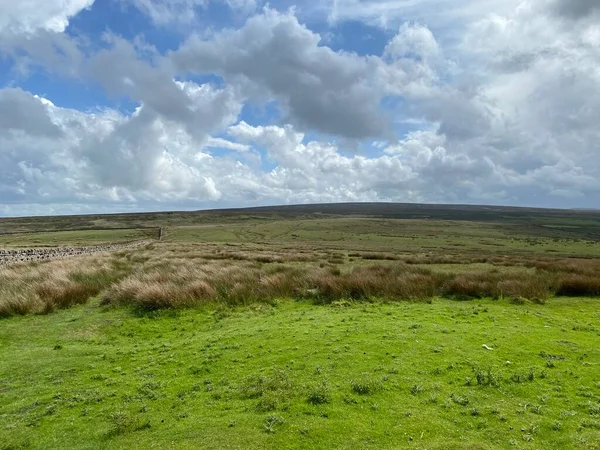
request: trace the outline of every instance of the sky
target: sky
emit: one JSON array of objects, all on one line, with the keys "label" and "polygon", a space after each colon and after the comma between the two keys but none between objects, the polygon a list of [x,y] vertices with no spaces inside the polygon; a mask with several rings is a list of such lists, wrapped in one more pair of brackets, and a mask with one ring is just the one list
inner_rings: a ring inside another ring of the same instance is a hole
[{"label": "sky", "polygon": [[63,0],[0,1],[0,216],[11,216],[198,209],[326,202],[403,202],[481,204],[573,208],[600,208],[600,0],[299,0]]}]

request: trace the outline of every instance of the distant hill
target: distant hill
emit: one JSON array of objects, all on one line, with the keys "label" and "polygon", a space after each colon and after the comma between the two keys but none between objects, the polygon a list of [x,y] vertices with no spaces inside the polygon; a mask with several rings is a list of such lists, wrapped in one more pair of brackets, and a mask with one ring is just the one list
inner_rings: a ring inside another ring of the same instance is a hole
[{"label": "distant hill", "polygon": [[410,219],[468,221],[516,225],[529,228],[529,233],[547,234],[552,229],[552,236],[575,235],[582,238],[600,239],[600,210],[577,210],[532,208],[505,206],[426,204],[402,203],[333,203],[331,204],[310,204],[190,211],[150,212],[115,214],[99,214],[64,216],[8,218],[0,219],[0,234],[33,231],[86,230],[99,230],[123,228],[132,228],[136,229],[177,226],[196,226],[206,224],[243,222],[257,220],[281,220],[346,217],[357,217],[387,219]]},{"label": "distant hill", "polygon": [[211,221],[239,216],[272,217],[291,218],[316,215],[321,216],[357,216],[381,218],[426,218],[446,220],[500,221],[508,219],[524,219],[538,217],[600,219],[600,210],[572,209],[552,209],[504,206],[398,203],[324,203],[322,204],[307,204],[218,209],[190,211],[148,212],[109,214],[97,214],[54,216],[44,216],[13,218],[0,218],[0,228],[5,224],[38,224],[45,223],[49,228],[66,222],[84,224],[102,223],[109,227],[125,226],[129,223],[147,222],[150,227],[157,222],[167,220],[171,222],[179,220],[188,221]]},{"label": "distant hill", "polygon": [[521,218],[531,215],[540,216],[549,215],[555,217],[560,216],[571,217],[578,212],[593,212],[584,210],[551,209],[504,206],[433,204],[401,203],[326,203],[324,204],[311,204],[272,206],[244,208],[204,210],[196,211],[195,214],[241,215],[246,214],[293,216],[318,214],[323,215],[340,215],[344,216],[353,215],[390,218],[428,218],[466,220],[485,220],[501,218],[507,216]]}]

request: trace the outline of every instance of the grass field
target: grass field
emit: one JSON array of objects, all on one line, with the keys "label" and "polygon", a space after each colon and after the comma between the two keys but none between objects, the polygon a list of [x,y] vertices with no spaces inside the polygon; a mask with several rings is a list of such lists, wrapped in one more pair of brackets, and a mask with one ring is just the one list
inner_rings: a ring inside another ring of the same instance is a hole
[{"label": "grass field", "polygon": [[17,318],[2,322],[0,334],[0,440],[4,448],[386,448],[529,448],[533,449],[598,448],[600,441],[600,352],[597,345],[600,320],[596,299],[558,299],[541,306],[487,300],[467,303],[435,299],[433,303],[351,304],[320,306],[291,301],[233,309],[213,308],[136,315],[125,309],[102,309],[93,303],[51,315]]},{"label": "grass field", "polygon": [[131,229],[115,229],[113,230],[78,230],[60,231],[28,233],[0,234],[0,248],[17,248],[71,246],[80,246],[99,245],[134,241],[154,237],[158,234],[153,230]]},{"label": "grass field", "polygon": [[599,222],[596,213],[455,207],[351,205],[321,206],[198,213],[167,213],[142,215],[0,220],[0,231],[48,231],[0,236],[0,246],[78,245],[147,238],[148,230],[116,230],[120,227],[164,227],[164,240],[133,249],[63,260],[21,264],[0,269],[0,448],[235,448],[600,449],[600,251]]},{"label": "grass field", "polygon": [[179,243],[192,242],[248,243],[264,245],[289,245],[314,247],[323,244],[329,249],[392,251],[398,253],[413,254],[417,253],[474,254],[494,255],[499,254],[551,254],[567,256],[600,256],[600,240],[580,238],[577,234],[573,237],[562,237],[540,234],[527,234],[527,230],[515,224],[409,219],[337,218],[314,218],[310,219],[255,221],[223,224],[210,224],[191,226],[176,226],[167,228],[166,241]]}]

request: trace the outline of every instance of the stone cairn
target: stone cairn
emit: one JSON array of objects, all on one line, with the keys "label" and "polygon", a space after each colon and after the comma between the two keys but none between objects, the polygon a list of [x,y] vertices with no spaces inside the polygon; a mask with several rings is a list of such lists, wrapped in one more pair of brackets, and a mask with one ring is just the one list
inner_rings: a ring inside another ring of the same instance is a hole
[{"label": "stone cairn", "polygon": [[145,240],[141,241],[132,242],[121,244],[114,244],[93,246],[77,247],[41,248],[13,249],[0,249],[0,268],[11,265],[20,263],[37,262],[83,256],[105,252],[111,252],[129,248],[135,248],[152,242]]}]

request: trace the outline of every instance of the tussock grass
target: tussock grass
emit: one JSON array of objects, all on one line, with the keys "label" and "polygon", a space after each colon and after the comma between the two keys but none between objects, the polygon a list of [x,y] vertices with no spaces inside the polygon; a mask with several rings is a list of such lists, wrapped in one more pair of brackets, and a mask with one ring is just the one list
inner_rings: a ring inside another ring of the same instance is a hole
[{"label": "tussock grass", "polygon": [[350,388],[353,393],[359,395],[371,395],[381,390],[382,390],[382,384],[371,377],[367,374],[363,374],[360,378],[354,379],[350,381]]},{"label": "tussock grass", "polygon": [[86,302],[88,298],[98,293],[94,287],[83,283],[77,283],[70,279],[54,277],[44,281],[37,285],[35,290],[38,297],[42,300],[44,307],[44,312],[49,312],[58,309],[62,309]]},{"label": "tussock grass", "polygon": [[568,259],[540,260],[531,260],[526,265],[530,267],[534,267],[539,271],[565,274],[569,273],[583,275],[597,275],[600,271],[600,260],[593,259],[573,258]]},{"label": "tussock grass", "polygon": [[[518,305],[528,300],[540,303],[553,296],[600,296],[600,261],[594,259],[570,258],[495,257],[448,255],[407,258],[384,253],[351,253],[315,248],[257,248],[253,246],[237,246],[160,244],[133,251],[121,251],[108,255],[34,264],[24,264],[0,270],[0,317],[33,313],[46,313],[84,303],[101,293],[103,305],[128,305],[143,310],[192,307],[215,301],[227,305],[245,305],[258,302],[269,303],[279,298],[309,299],[319,303],[330,303],[342,300],[366,300],[370,299],[428,301],[437,296],[459,299],[488,298],[513,298]],[[353,255],[360,256],[359,262],[353,262]],[[335,263],[321,262],[324,258]]]},{"label": "tussock grass", "polygon": [[400,259],[396,256],[391,254],[383,253],[366,253],[368,254],[363,254],[359,256],[363,258],[361,259],[370,260],[389,260],[391,261]]},{"label": "tussock grass", "polygon": [[570,274],[561,278],[558,284],[556,294],[560,296],[574,296],[581,297],[586,296],[595,297],[600,296],[600,271],[597,275],[592,275]]},{"label": "tussock grass", "polygon": [[[407,264],[418,265],[432,265],[455,264],[465,264],[486,263],[490,261],[490,258],[478,256],[473,257],[454,255],[445,254],[443,255],[429,254],[426,255],[418,256],[412,256],[403,258],[401,260]],[[504,261],[502,258],[497,261]]]},{"label": "tussock grass", "polygon": [[131,268],[131,264],[113,264],[109,256],[104,256],[87,257],[13,266],[0,270],[0,317],[33,313],[46,313],[84,303],[122,278]]},{"label": "tussock grass", "polygon": [[142,309],[150,310],[171,307],[181,307],[190,306],[194,303],[215,298],[217,293],[213,287],[202,279],[208,274],[199,270],[189,269],[178,273],[171,273],[160,271],[153,271],[149,273],[143,273],[128,277],[109,291],[105,298],[105,303],[121,304],[125,303],[132,304]]},{"label": "tussock grass", "polygon": [[305,298],[326,302],[344,299],[360,300],[379,297],[392,299],[425,300],[434,296],[444,277],[425,270],[404,265],[357,267],[344,274],[335,268],[310,266],[296,267],[283,265],[266,269],[246,263],[228,263],[194,264],[180,260],[171,270],[164,267],[156,267],[149,271],[136,272],[111,288],[106,294],[108,301],[114,304],[126,304],[149,310],[171,307],[177,308],[195,305],[210,301],[221,301],[231,305],[246,304],[259,301],[266,302],[276,298]]},{"label": "tussock grass", "polygon": [[[427,301],[436,296],[444,296],[459,299],[484,298],[511,298],[541,302],[554,295],[577,296],[594,294],[597,285],[594,278],[573,273],[574,267],[585,273],[589,268],[585,263],[596,264],[596,260],[582,260],[567,266],[558,262],[551,266],[546,260],[533,272],[506,272],[492,268],[469,272],[449,273],[414,264],[395,261],[365,265],[293,264],[293,257],[286,259],[285,252],[279,255],[276,263],[263,263],[250,251],[246,251],[246,258],[235,258],[231,260],[198,257],[194,259],[182,258],[175,248],[168,257],[152,259],[135,272],[108,291],[107,296],[111,303],[134,306],[142,309],[179,308],[215,301],[231,305],[243,305],[255,302],[268,302],[278,298],[302,298],[324,303],[330,303],[341,300],[361,300],[374,299]],[[512,263],[524,265],[523,260],[515,259]],[[568,272],[561,272],[559,267],[568,267]],[[194,253],[188,250],[186,256]]]},{"label": "tussock grass", "polygon": [[443,294],[449,296],[462,299],[477,298],[485,298],[522,297],[528,299],[545,299],[553,295],[552,288],[552,283],[548,276],[541,275],[515,274],[507,275],[497,272],[487,272],[485,273],[479,273],[459,275],[447,282],[443,288]]}]

